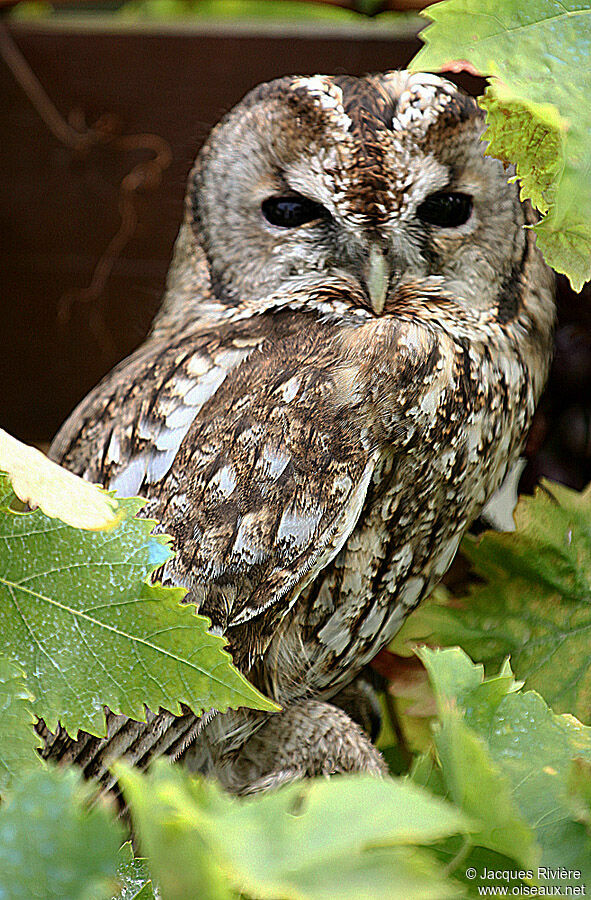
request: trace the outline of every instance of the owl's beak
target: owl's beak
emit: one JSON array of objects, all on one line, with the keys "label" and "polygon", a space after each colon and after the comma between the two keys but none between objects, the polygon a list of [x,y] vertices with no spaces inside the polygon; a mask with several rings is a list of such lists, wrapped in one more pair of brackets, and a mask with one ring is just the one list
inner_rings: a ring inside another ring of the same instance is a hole
[{"label": "owl's beak", "polygon": [[383,311],[391,273],[389,264],[382,249],[374,244],[370,247],[369,257],[366,268],[366,283],[372,308],[376,315],[381,315]]}]

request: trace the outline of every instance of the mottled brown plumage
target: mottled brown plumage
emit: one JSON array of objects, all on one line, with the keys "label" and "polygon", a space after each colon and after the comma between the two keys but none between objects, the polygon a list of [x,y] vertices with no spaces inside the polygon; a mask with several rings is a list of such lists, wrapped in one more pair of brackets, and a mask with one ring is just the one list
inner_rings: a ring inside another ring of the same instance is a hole
[{"label": "mottled brown plumage", "polygon": [[[438,77],[393,72],[364,78],[288,77],[256,89],[212,131],[189,180],[186,210],[163,304],[147,342],[103,381],[76,410],[54,441],[52,456],[85,477],[149,499],[144,514],[158,519],[175,540],[177,555],[162,571],[166,582],[186,586],[191,601],[227,636],[237,666],[285,708],[273,718],[246,711],[177,720],[163,712],[146,727],[110,716],[110,743],[87,738],[74,745],[60,737],[49,751],[79,762],[93,775],[113,748],[141,763],[158,751],[190,757],[193,767],[217,775],[232,790],[247,792],[305,775],[357,769],[383,771],[380,755],[349,717],[330,702],[386,642],[448,568],[463,534],[519,455],[548,367],[554,311],[551,280],[526,226],[530,216],[499,162],[483,157],[482,116],[475,102]],[[318,204],[319,216],[290,227],[265,219],[263,202],[276,197],[304,198]],[[467,218],[446,220],[450,194]]]}]

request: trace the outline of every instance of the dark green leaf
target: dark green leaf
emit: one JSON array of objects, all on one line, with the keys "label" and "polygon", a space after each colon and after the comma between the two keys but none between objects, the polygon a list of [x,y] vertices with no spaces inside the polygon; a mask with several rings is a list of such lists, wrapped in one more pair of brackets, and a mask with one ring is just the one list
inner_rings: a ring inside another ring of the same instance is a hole
[{"label": "dark green leaf", "polygon": [[134,857],[132,845],[127,841],[119,850],[119,864],[117,868],[117,880],[120,888],[118,893],[111,898],[111,900],[156,900],[151,879],[146,867],[144,859]]},{"label": "dark green leaf", "polygon": [[33,698],[27,688],[24,677],[14,665],[4,658],[0,656],[0,794],[4,793],[14,777],[28,770],[42,767],[41,759],[36,751],[39,741],[33,729],[34,717],[31,702]]}]

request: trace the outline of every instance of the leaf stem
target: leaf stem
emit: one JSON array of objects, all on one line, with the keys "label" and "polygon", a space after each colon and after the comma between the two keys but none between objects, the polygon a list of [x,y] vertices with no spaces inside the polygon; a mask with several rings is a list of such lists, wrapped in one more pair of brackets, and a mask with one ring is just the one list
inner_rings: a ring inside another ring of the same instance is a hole
[{"label": "leaf stem", "polygon": [[446,877],[453,873],[462,863],[468,856],[473,846],[472,841],[466,836],[464,839],[463,843],[458,852],[456,853],[445,867],[443,871],[444,876]]}]

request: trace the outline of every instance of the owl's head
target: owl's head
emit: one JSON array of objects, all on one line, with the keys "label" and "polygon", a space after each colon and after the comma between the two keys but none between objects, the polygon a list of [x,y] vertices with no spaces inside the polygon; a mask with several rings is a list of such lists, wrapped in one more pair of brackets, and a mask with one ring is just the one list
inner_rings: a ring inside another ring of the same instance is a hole
[{"label": "owl's head", "polygon": [[222,304],[261,303],[270,295],[334,276],[353,281],[366,308],[378,316],[388,311],[389,303],[407,287],[435,289],[483,312],[498,308],[500,291],[514,280],[525,248],[525,212],[501,162],[485,155],[483,114],[475,102],[449,82],[433,75],[400,71],[357,78],[346,76],[286,77],[255,88],[215,127],[199,155],[188,185],[186,228],[197,238],[206,255],[213,291]]}]

